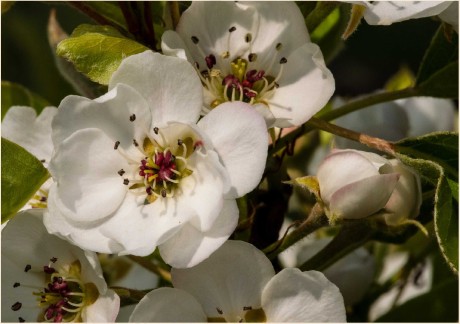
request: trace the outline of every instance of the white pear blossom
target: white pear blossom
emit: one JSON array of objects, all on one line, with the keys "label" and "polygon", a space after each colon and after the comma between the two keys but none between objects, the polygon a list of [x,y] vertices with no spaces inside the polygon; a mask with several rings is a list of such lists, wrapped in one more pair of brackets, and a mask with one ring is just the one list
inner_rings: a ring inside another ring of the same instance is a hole
[{"label": "white pear blossom", "polygon": [[294,2],[209,2],[199,1],[194,3],[183,13],[175,31],[166,31],[162,38],[162,49],[165,54],[180,57],[187,60],[194,65],[203,85],[205,107],[203,114],[207,113],[220,104],[229,101],[243,101],[249,103],[265,117],[268,126],[285,127],[297,126],[308,120],[326,104],[334,92],[335,84],[332,74],[326,67],[322,54],[318,46],[311,43],[302,14]]},{"label": "white pear blossom", "polygon": [[242,241],[228,241],[207,259],[193,268],[183,269],[173,268],[171,272],[174,288],[162,288],[151,291],[139,302],[130,319],[131,322],[198,322],[215,321],[238,322],[242,321],[263,322],[346,322],[343,299],[337,287],[326,279],[322,273],[315,271],[302,272],[298,269],[288,268],[275,275],[273,267],[267,257],[260,251],[250,244]]},{"label": "white pear blossom", "polygon": [[2,245],[1,257],[2,261],[1,285],[2,297],[1,322],[39,322],[43,321],[52,322],[113,322],[117,315],[120,304],[119,298],[113,290],[108,289],[95,253],[85,251],[47,232],[43,224],[43,209],[33,209],[21,212],[11,219],[2,231],[1,239]]},{"label": "white pear blossom", "polygon": [[[51,138],[51,124],[53,119],[57,112],[57,107],[45,107],[41,113],[37,116],[36,110],[30,107],[22,106],[12,106],[7,111],[1,124],[3,137],[21,146],[42,162],[47,168],[54,148]],[[21,210],[33,208],[46,208],[47,202],[48,192],[53,180],[50,178],[44,183],[33,197]]]},{"label": "white pear blossom", "polygon": [[366,7],[364,14],[364,18],[369,25],[390,25],[394,23],[412,19],[414,19],[440,15],[440,18],[451,24],[458,30],[458,3],[457,6],[457,12],[455,17],[455,11],[456,1],[349,1],[352,3],[361,5]]},{"label": "white pear blossom", "polygon": [[227,239],[236,226],[239,214],[235,199],[254,189],[261,179],[265,164],[268,141],[264,119],[245,103],[227,103],[214,110],[197,123],[202,105],[201,83],[192,66],[184,60],[147,51],[126,58],[111,78],[108,93],[94,100],[76,96],[66,97],[61,103],[53,124],[52,136],[56,151],[50,163],[50,171],[55,181],[50,189],[48,207],[44,222],[48,230],[70,240],[82,248],[104,253],[132,254],[142,256],[150,254],[159,246],[160,252],[166,262],[177,267],[189,267],[205,259]]},{"label": "white pear blossom", "polygon": [[388,160],[376,154],[372,153],[354,150],[333,150],[324,160],[318,169],[317,178],[319,183],[321,198],[325,206],[327,215],[333,220],[341,218],[350,219],[357,219],[380,213],[389,225],[398,225],[407,219],[414,218],[418,215],[421,202],[421,186],[419,177],[413,170],[396,160]]}]

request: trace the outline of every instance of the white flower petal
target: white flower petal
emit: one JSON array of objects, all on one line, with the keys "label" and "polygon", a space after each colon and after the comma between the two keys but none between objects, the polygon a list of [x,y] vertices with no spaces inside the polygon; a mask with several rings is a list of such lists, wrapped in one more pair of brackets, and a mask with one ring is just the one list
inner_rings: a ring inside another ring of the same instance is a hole
[{"label": "white flower petal", "polygon": [[250,105],[240,102],[231,102],[222,104],[213,110],[198,123],[198,127],[204,131],[212,141],[213,144],[229,174],[232,187],[232,197],[240,197],[254,189],[260,181],[264,170],[267,154],[268,136],[266,130],[266,125],[264,121],[257,112],[252,109]]},{"label": "white flower petal", "polygon": [[170,202],[165,203],[158,199],[154,204],[143,205],[143,199],[128,193],[119,208],[111,215],[99,222],[75,222],[61,213],[65,208],[56,203],[54,191],[50,190],[48,203],[49,213],[45,215],[45,225],[50,232],[70,241],[82,248],[104,253],[130,254],[144,256],[151,254],[158,245],[171,236],[184,224],[188,221],[189,217],[186,212],[180,210]]},{"label": "white flower petal", "polygon": [[201,322],[206,322],[207,319],[200,304],[198,302],[192,295],[185,291],[179,289],[163,287],[153,290],[143,297],[134,310],[129,320],[131,322]]},{"label": "white flower petal", "polygon": [[[199,301],[208,317],[224,317],[228,321],[235,322],[243,312],[243,307],[260,308],[262,289],[275,273],[270,262],[263,253],[248,243],[239,241],[227,241],[221,248],[204,261],[192,268],[186,269],[179,269],[173,268],[171,273],[174,287],[188,291]],[[223,315],[219,314],[216,308],[222,309]]]},{"label": "white flower petal", "polygon": [[458,1],[452,1],[448,8],[442,12],[438,15],[440,19],[449,24],[452,25],[453,29],[458,33],[458,29],[459,25],[458,21],[459,17],[459,5]]},{"label": "white flower petal", "polygon": [[321,197],[328,204],[332,195],[338,190],[348,184],[379,174],[378,169],[375,168],[372,163],[362,155],[351,150],[341,151],[337,150],[324,159],[320,166],[319,165],[317,176],[320,187]]},{"label": "white flower petal", "polygon": [[13,106],[7,111],[1,124],[2,131],[1,132],[3,137],[23,147],[24,148],[40,160],[44,160],[48,163],[51,157],[53,150],[53,145],[51,139],[51,123],[58,110],[54,107],[47,107],[37,116],[36,112],[32,107],[18,106]]},{"label": "white flower petal", "polygon": [[163,33],[161,41],[161,45],[162,51],[164,55],[172,56],[176,57],[193,62],[191,55],[186,47],[185,43],[177,32],[168,30]]},{"label": "white flower petal", "polygon": [[393,23],[411,19],[421,18],[433,16],[440,14],[443,11],[452,3],[448,1],[377,1],[372,3],[366,2],[367,9],[364,14],[364,17],[367,23],[371,25],[389,25]]},{"label": "white flower petal", "polygon": [[418,216],[422,202],[422,193],[420,179],[419,175],[413,170],[394,158],[390,162],[393,167],[393,172],[396,172],[400,174],[399,180],[392,194],[385,207],[385,211],[384,215],[386,223],[390,225],[397,225],[403,221],[408,219],[412,219]]},{"label": "white flower petal", "polygon": [[149,51],[146,51],[142,53],[130,56],[122,61],[121,65],[114,73],[111,78],[109,85],[109,89],[114,88],[119,83],[128,85],[132,87],[145,98],[149,105],[152,115],[152,119],[156,126],[163,126],[170,121],[174,121],[188,123],[194,123],[198,120],[203,100],[201,83],[194,68],[184,60],[174,57],[170,57]]},{"label": "white flower petal", "polygon": [[195,226],[202,231],[207,231],[212,227],[222,208],[224,201],[224,195],[229,189],[229,183],[228,174],[222,165],[216,152],[212,151],[208,151],[206,155],[196,153],[189,157],[188,162],[188,166],[193,172],[191,175],[181,180],[180,187],[181,193],[178,193],[177,202],[182,208],[191,210],[191,213],[197,216],[194,221]]},{"label": "white flower petal", "polygon": [[262,296],[262,306],[269,322],[346,322],[346,317],[343,299],[337,287],[328,280],[322,273],[315,271],[310,271],[302,272],[298,269],[289,268],[283,270],[270,280],[264,289]]},{"label": "white flower petal", "polygon": [[120,298],[114,291],[109,289],[105,295],[101,296],[92,304],[84,308],[82,313],[82,317],[83,321],[93,323],[101,323],[114,322],[118,314],[120,307]]},{"label": "white flower petal", "polygon": [[274,92],[273,97],[268,100],[271,111],[276,119],[280,119],[274,125],[278,127],[288,127],[300,125],[309,119],[325,105],[331,97],[335,89],[335,81],[331,72],[327,69],[321,52],[318,46],[312,43],[307,43],[292,52],[287,58],[287,63],[284,64],[284,68],[282,76],[279,81],[279,87]]},{"label": "white flower petal", "polygon": [[123,179],[116,173],[121,169],[129,170],[129,166],[126,160],[113,148],[114,142],[100,130],[91,128],[78,131],[63,141],[57,148],[56,153],[50,163],[50,171],[55,181],[54,185],[56,197],[65,207],[71,211],[67,216],[75,221],[93,221],[100,220],[116,210],[121,203],[127,191],[127,186],[123,184]]},{"label": "white flower petal", "polygon": [[331,197],[329,208],[330,212],[337,217],[352,219],[359,219],[370,215],[378,211],[384,207],[388,201],[399,179],[399,173],[391,173],[367,177],[358,181],[349,184],[336,191]]},{"label": "white flower petal", "polygon": [[237,205],[235,200],[225,200],[222,210],[211,228],[207,232],[202,232],[190,223],[184,225],[179,232],[164,243],[159,246],[160,252],[165,262],[176,268],[187,268],[192,267],[207,258],[225,242],[232,233],[237,225],[239,212]]},{"label": "white flower petal", "polygon": [[[128,86],[124,85],[119,85],[104,95],[94,100],[78,96],[69,96],[63,99],[59,107],[58,112],[52,124],[53,129],[52,136],[53,142],[56,148],[65,139],[78,130],[88,128],[97,128],[103,131],[113,142],[120,141],[122,148],[126,149],[132,146],[133,139],[139,140],[146,130],[150,129],[151,121],[150,112],[146,102],[135,90]],[[134,114],[136,118],[134,122],[130,122],[130,118]]]},{"label": "white flower petal", "polygon": [[[304,18],[295,2],[276,1],[270,2],[257,1],[255,2],[244,2],[241,4],[256,9],[258,21],[257,32],[253,36],[252,51],[258,55],[258,58],[255,65],[256,69],[269,66],[273,56],[286,57],[296,49],[310,41],[309,35],[305,23]],[[281,49],[277,51],[276,45],[281,43]]]},{"label": "white flower petal", "polygon": [[[204,59],[207,55],[214,54],[216,58],[218,67],[223,70],[224,74],[230,73],[230,67],[229,63],[239,56],[243,56],[249,49],[249,43],[245,42],[245,38],[248,33],[255,35],[257,21],[254,10],[243,3],[227,2],[204,2],[198,1],[193,3],[182,15],[176,30],[183,40],[192,57],[191,63],[197,62],[201,69],[206,69],[206,63]],[[230,55],[227,59],[222,59],[221,54],[228,51]],[[193,35],[199,39],[198,44],[194,44],[192,40]],[[228,32],[231,27],[237,28],[232,32]]]}]

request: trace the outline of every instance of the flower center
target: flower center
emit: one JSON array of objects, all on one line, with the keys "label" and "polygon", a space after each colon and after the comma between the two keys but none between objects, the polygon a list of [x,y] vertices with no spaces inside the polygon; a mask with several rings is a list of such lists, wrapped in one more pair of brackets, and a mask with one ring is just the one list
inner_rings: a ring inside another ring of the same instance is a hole
[{"label": "flower center", "polygon": [[[252,51],[252,34],[247,33],[243,41],[249,44],[249,53],[246,58],[238,57],[232,61],[228,61],[230,57],[230,49],[220,54],[221,62],[224,66],[218,67],[218,61],[215,54],[211,53],[206,55],[199,45],[199,38],[195,36],[190,37],[204,59],[207,69],[201,70],[198,63],[195,63],[195,67],[204,87],[211,95],[212,101],[207,103],[211,109],[222,103],[230,101],[242,101],[251,104],[263,103],[268,107],[268,101],[279,86],[278,82],[283,73],[283,65],[287,63],[287,59],[283,57],[279,60],[279,68],[277,73],[272,73],[277,54],[283,48],[281,43],[276,44],[274,54],[269,64],[261,68],[250,67],[257,61],[258,55]],[[230,45],[230,37],[237,27],[230,27],[228,37],[228,48]]]},{"label": "flower center", "polygon": [[[15,282],[13,287],[18,289],[25,288],[33,288],[32,294],[36,296],[38,306],[41,310],[38,321],[51,322],[82,322],[81,313],[84,307],[92,304],[97,299],[99,294],[95,285],[91,283],[83,283],[80,278],[81,276],[81,265],[79,261],[75,261],[69,265],[62,266],[58,269],[51,264],[58,260],[54,257],[50,259],[51,263],[40,270],[32,268],[32,265],[26,265],[24,272],[43,272],[45,279],[45,286],[42,288],[28,285],[23,283]],[[19,311],[22,307],[22,303],[18,301],[11,306],[12,311]],[[25,320],[21,317],[19,317],[20,322]]]},{"label": "flower center", "polygon": [[114,148],[118,150],[122,155],[126,157],[129,163],[134,166],[134,178],[128,178],[124,177],[126,171],[121,169],[117,172],[123,179],[123,184],[129,187],[130,192],[136,195],[146,195],[145,204],[153,203],[157,198],[169,198],[174,197],[179,187],[180,181],[193,173],[193,172],[188,166],[187,160],[194,151],[202,145],[201,140],[195,140],[196,135],[189,131],[179,130],[176,136],[172,135],[171,128],[165,129],[167,136],[156,126],[153,130],[155,137],[146,132],[146,135],[141,146],[136,140],[133,140],[133,144],[143,156],[140,160],[131,158],[119,147],[120,143],[117,141]]}]

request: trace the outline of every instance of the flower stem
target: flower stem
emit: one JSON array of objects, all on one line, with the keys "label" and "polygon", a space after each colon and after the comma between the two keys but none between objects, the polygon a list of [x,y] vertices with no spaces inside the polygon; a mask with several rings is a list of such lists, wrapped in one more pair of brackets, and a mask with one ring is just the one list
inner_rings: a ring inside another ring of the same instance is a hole
[{"label": "flower stem", "polygon": [[391,156],[395,156],[395,152],[393,148],[393,144],[382,139],[374,137],[347,129],[333,124],[317,118],[313,117],[306,124],[330,133],[356,141],[361,143],[371,148],[373,148],[391,155]]},{"label": "flower stem", "polygon": [[[330,121],[352,112],[362,109],[375,104],[416,96],[420,95],[420,91],[416,88],[406,88],[406,89],[390,92],[386,92],[374,94],[350,102],[336,109],[324,112],[319,112],[316,117],[326,121]],[[283,137],[273,145],[270,146],[269,154],[275,154],[295,139],[315,129],[316,128],[306,123]]]},{"label": "flower stem", "polygon": [[318,229],[325,226],[329,223],[327,218],[322,208],[319,204],[315,204],[310,213],[307,219],[302,223],[293,231],[287,235],[283,238],[273,243],[264,249],[263,251],[269,259],[273,259],[279,254],[308,235],[312,233]]},{"label": "flower stem", "polygon": [[144,268],[154,273],[163,279],[169,282],[171,282],[171,276],[170,272],[169,272],[164,269],[163,269],[157,265],[142,257],[131,255],[129,255],[128,258],[137,263]]},{"label": "flower stem", "polygon": [[67,1],[68,5],[75,8],[95,21],[101,25],[109,25],[115,28],[119,31],[124,35],[126,35],[126,31],[117,24],[114,23],[100,14],[90,6],[89,6],[83,1]]},{"label": "flower stem", "polygon": [[373,233],[365,221],[359,220],[361,221],[352,221],[344,223],[340,231],[328,245],[314,256],[299,267],[299,269],[303,271],[312,270],[322,271],[347,254],[351,252],[365,243],[370,239]]},{"label": "flower stem", "polygon": [[420,95],[420,91],[416,88],[408,88],[404,89],[390,92],[385,92],[373,94],[350,102],[342,106],[342,107],[324,112],[319,112],[316,117],[323,119],[328,121],[336,119],[347,114],[355,111],[373,105],[384,102],[393,101],[399,99],[411,97]]}]

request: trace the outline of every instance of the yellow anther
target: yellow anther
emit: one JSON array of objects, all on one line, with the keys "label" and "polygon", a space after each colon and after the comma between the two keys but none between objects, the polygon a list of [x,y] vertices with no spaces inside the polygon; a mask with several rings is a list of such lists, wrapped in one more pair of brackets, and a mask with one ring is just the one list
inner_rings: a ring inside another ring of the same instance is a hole
[{"label": "yellow anther", "polygon": [[247,68],[247,61],[243,59],[239,58],[235,61],[237,62],[233,61],[231,64],[232,74],[236,77],[237,77],[240,82],[242,82],[244,78]]}]

